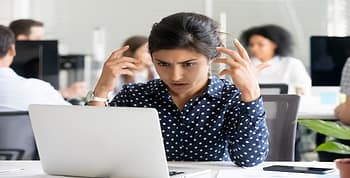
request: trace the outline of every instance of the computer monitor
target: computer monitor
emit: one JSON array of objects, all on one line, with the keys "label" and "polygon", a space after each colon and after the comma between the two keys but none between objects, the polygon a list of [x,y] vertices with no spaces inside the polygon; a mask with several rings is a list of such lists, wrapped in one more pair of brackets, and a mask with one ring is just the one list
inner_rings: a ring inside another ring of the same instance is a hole
[{"label": "computer monitor", "polygon": [[318,36],[312,36],[310,41],[311,47],[311,70],[312,86],[339,86],[340,84],[341,76],[343,67],[346,61],[350,56],[350,36],[346,37],[340,37]]},{"label": "computer monitor", "polygon": [[27,78],[37,78],[45,81],[50,83],[54,88],[59,89],[59,69],[58,44],[58,40],[45,40],[43,41],[16,41],[16,55],[12,64],[11,67],[20,75]]}]

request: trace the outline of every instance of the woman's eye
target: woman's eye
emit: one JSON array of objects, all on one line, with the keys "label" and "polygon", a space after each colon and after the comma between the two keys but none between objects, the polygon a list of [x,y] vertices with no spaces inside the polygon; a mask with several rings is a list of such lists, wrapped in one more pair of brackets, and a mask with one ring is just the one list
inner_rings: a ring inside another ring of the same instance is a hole
[{"label": "woman's eye", "polygon": [[195,63],[184,63],[183,66],[186,67],[191,67],[195,65]]},{"label": "woman's eye", "polygon": [[158,62],[158,65],[162,67],[166,67],[170,65],[167,63],[162,62]]}]

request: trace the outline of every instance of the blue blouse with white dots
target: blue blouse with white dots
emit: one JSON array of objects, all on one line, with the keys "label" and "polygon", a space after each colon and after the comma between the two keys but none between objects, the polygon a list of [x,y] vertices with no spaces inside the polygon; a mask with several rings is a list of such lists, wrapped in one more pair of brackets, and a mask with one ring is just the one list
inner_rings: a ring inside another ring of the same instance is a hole
[{"label": "blue blouse with white dots", "polygon": [[231,160],[240,166],[254,166],[264,161],[268,152],[268,132],[265,120],[265,112],[263,108],[263,103],[261,98],[251,102],[244,102],[240,100],[240,92],[233,84],[225,80],[212,77],[206,90],[203,94],[193,98],[185,104],[183,110],[179,110],[172,100],[165,84],[159,79],[150,81],[144,84],[142,83],[125,85],[109,104],[111,106],[145,107],[156,108],[159,114],[166,155],[168,161],[212,161]]}]

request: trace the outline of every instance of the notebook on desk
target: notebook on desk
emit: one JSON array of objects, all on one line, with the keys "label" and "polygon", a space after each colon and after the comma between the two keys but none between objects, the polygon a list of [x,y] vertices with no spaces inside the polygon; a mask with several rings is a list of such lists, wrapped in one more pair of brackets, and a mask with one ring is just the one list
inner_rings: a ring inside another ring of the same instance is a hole
[{"label": "notebook on desk", "polygon": [[39,152],[41,164],[46,173],[56,175],[84,176],[91,177],[104,177],[153,178],[184,177],[190,177],[204,175],[210,173],[210,170],[202,170],[194,169],[185,171],[177,169],[168,169],[158,115],[156,109],[146,108],[106,107],[78,106],[33,105],[29,105],[29,111],[30,117]]}]

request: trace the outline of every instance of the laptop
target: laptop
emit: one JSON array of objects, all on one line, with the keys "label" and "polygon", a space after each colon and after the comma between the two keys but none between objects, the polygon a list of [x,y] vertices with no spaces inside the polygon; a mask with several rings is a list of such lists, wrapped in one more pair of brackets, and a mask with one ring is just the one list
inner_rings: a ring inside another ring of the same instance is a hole
[{"label": "laptop", "polygon": [[211,170],[207,170],[193,168],[184,170],[174,169],[168,169],[157,110],[150,108],[110,107],[82,106],[34,105],[29,105],[29,113],[43,169],[47,174],[56,175],[93,177],[153,178],[194,177],[201,177],[209,174]]}]

